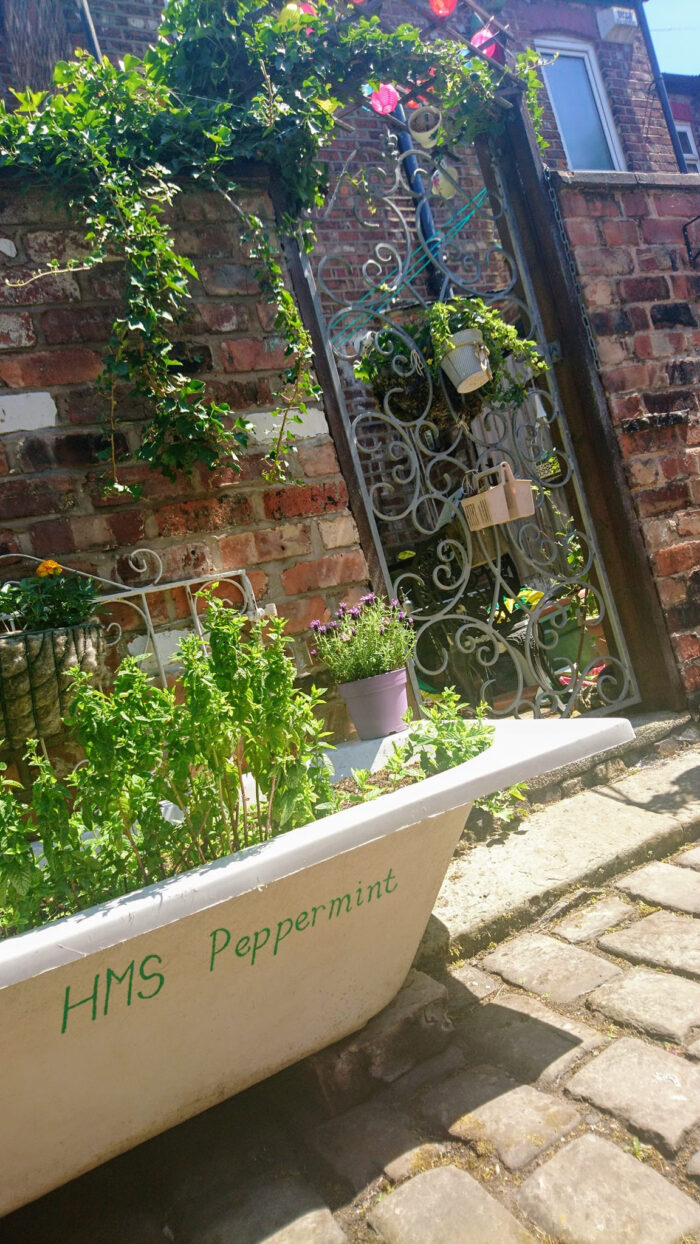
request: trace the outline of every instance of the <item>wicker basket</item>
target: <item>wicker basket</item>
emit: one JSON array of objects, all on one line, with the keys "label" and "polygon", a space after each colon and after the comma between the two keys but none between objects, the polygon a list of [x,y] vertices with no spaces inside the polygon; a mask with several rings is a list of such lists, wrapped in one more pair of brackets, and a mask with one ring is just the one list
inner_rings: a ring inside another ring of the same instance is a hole
[{"label": "wicker basket", "polygon": [[17,632],[0,636],[0,737],[13,748],[20,748],[28,738],[56,736],[63,730],[61,718],[68,708],[72,673],[77,667],[101,679],[104,674],[104,630],[98,622],[89,622],[80,625],[37,632]]},{"label": "wicker basket", "polygon": [[470,530],[475,531],[505,523],[534,514],[534,496],[532,483],[527,480],[515,478],[509,465],[504,461],[499,467],[480,473],[477,477],[478,484],[497,475],[499,481],[470,497],[463,498],[461,504]]}]

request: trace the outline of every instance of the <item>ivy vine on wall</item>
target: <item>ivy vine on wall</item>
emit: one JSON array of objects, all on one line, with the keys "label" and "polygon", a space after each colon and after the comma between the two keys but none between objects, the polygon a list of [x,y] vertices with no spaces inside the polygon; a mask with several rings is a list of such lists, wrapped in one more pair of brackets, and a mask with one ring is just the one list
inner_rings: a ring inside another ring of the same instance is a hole
[{"label": "ivy vine on wall", "polygon": [[99,381],[108,447],[108,488],[121,491],[115,437],[125,393],[140,398],[148,411],[137,456],[170,478],[195,466],[235,465],[248,426],[224,405],[207,400],[203,381],[185,374],[173,343],[189,308],[193,263],[177,252],[165,211],[188,181],[223,195],[238,216],[257,265],[264,296],[276,307],[275,331],[284,338],[289,366],[279,395],[280,430],[268,463],[269,475],[281,474],[294,423],[315,393],[311,342],[285,281],[279,255],[258,217],[240,207],[235,169],[242,159],[262,162],[272,171],[286,198],[285,228],[301,229],[307,247],[314,243],[306,214],[323,201],[327,181],[319,152],[333,137],[338,109],[359,97],[361,87],[392,80],[414,88],[428,79],[463,143],[496,128],[503,118],[493,99],[504,71],[470,56],[461,44],[438,40],[423,44],[419,30],[407,24],[386,31],[376,16],[364,17],[352,3],[335,7],[323,0],[307,5],[262,3],[258,0],[169,0],[157,40],[142,59],[127,55],[119,67],[79,52],[75,61],[58,63],[51,92],[18,91],[12,111],[0,105],[0,166],[44,182],[65,201],[84,232],[87,253],[59,270],[90,269],[115,258],[123,261],[124,293],[121,312],[114,320]]}]

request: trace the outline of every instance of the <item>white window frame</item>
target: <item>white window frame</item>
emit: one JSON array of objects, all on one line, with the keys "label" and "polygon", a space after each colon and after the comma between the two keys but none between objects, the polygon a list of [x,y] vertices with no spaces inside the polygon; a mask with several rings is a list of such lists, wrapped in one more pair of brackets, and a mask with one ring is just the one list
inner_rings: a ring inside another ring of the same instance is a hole
[{"label": "white window frame", "polygon": [[[569,56],[576,56],[583,60],[588,76],[598,113],[608,145],[615,170],[626,171],[627,165],[615,124],[594,48],[588,43],[566,37],[560,37],[535,38],[536,51],[550,57],[558,53]],[[547,92],[569,167],[573,171],[585,171],[574,169],[564,133],[559,119],[554,101],[547,87]],[[546,86],[546,78],[543,74],[544,81]]]},{"label": "white window frame", "polygon": [[677,121],[674,120],[676,130],[679,135],[682,133],[688,137],[690,148],[690,152],[683,152],[687,162],[689,160],[698,166],[695,172],[700,172],[700,158],[692,126],[689,122]]}]

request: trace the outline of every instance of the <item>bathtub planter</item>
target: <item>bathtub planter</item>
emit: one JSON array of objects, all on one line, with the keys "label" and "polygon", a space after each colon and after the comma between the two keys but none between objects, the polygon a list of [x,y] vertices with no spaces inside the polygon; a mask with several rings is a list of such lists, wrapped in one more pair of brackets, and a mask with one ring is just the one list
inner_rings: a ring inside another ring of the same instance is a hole
[{"label": "bathtub planter", "polygon": [[338,685],[338,692],[345,703],[358,736],[362,741],[396,733],[406,728],[403,718],[408,708],[407,681],[407,670],[403,667],[388,672]]},{"label": "bathtub planter", "polygon": [[164,882],[0,943],[0,1020],[4,1037],[0,1085],[1,1215],[362,1027],[394,997],[406,977],[473,799],[627,740],[634,735],[626,720],[498,722],[493,746],[469,763]]}]

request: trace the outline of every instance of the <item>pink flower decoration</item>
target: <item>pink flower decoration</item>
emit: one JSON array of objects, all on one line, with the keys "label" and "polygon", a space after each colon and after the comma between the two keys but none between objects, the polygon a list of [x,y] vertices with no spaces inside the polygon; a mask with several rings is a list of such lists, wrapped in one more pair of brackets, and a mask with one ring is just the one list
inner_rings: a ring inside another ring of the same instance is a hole
[{"label": "pink flower decoration", "polygon": [[394,111],[399,101],[398,93],[394,85],[382,83],[378,89],[373,92],[370,98],[370,104],[373,110],[380,115],[387,115]]}]

